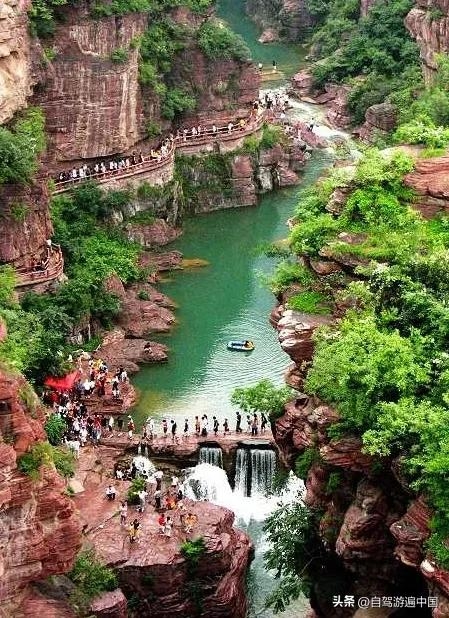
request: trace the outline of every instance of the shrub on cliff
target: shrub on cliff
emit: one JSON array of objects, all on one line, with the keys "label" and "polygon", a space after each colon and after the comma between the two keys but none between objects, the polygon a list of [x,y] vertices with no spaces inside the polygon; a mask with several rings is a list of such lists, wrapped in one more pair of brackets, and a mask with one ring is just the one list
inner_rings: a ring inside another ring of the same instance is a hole
[{"label": "shrub on cliff", "polygon": [[42,112],[39,108],[30,108],[21,114],[14,124],[11,130],[0,126],[0,185],[4,183],[15,183],[22,184],[29,181],[37,169],[37,159],[39,155],[45,148],[45,119]]},{"label": "shrub on cliff", "polygon": [[61,443],[63,436],[67,429],[67,423],[63,418],[56,414],[51,414],[48,418],[44,426],[45,431],[50,444],[56,446]]},{"label": "shrub on cliff", "polygon": [[72,605],[78,613],[85,615],[93,598],[104,592],[116,590],[118,583],[117,577],[113,571],[101,563],[96,556],[94,550],[83,550],[78,554],[73,567],[68,576],[74,583],[76,587],[72,593],[70,599]]},{"label": "shrub on cliff", "polygon": [[269,414],[271,420],[276,419],[284,413],[284,407],[287,402],[292,399],[294,391],[288,387],[277,388],[269,379],[263,379],[258,383],[249,387],[239,387],[234,390],[231,397],[231,403],[239,406],[245,412],[249,413],[260,412],[264,412]]},{"label": "shrub on cliff", "polygon": [[161,105],[161,111],[163,116],[168,119],[172,120],[175,116],[183,113],[195,109],[196,105],[196,99],[194,95],[181,88],[168,88]]},{"label": "shrub on cliff", "polygon": [[241,37],[233,32],[221,22],[217,21],[207,21],[200,28],[198,34],[198,43],[200,48],[207,57],[213,60],[228,60],[247,61],[250,57],[250,51]]},{"label": "shrub on cliff", "polygon": [[70,477],[74,475],[74,458],[72,454],[65,450],[54,447],[48,442],[35,442],[31,447],[28,452],[19,457],[17,461],[17,466],[20,471],[30,477],[34,480],[38,480],[41,467],[45,466],[50,467],[54,466],[59,473],[65,477]]}]

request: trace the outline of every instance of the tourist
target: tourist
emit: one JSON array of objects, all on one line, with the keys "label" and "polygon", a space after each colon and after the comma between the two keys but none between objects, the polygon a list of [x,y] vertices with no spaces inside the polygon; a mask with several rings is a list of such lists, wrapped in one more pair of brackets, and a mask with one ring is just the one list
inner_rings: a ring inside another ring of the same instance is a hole
[{"label": "tourist", "polygon": [[183,141],[186,142],[187,140],[188,129],[186,128],[184,129],[183,130]]},{"label": "tourist", "polygon": [[162,492],[161,489],[156,489],[155,494],[154,492],[155,508],[158,511],[162,510],[161,509]]},{"label": "tourist", "polygon": [[208,433],[208,423],[207,416],[205,415],[203,415],[202,419],[202,423],[201,436],[203,437],[207,437]]},{"label": "tourist", "polygon": [[154,472],[154,476],[156,480],[156,489],[161,491],[162,485],[163,472],[161,470]]},{"label": "tourist", "polygon": [[237,412],[236,417],[236,433],[242,433],[241,422],[241,413],[239,412]]},{"label": "tourist", "polygon": [[259,62],[258,64],[258,68],[260,72],[262,72],[263,66],[262,62]]},{"label": "tourist", "polygon": [[227,126],[228,126],[228,132],[229,134],[232,133],[233,128],[234,126],[232,122],[229,122]]},{"label": "tourist", "polygon": [[113,433],[114,419],[112,415],[110,415],[108,423],[109,432],[112,433]]},{"label": "tourist", "polygon": [[170,538],[171,536],[173,526],[173,522],[171,517],[169,516],[166,517],[164,532],[166,537]]},{"label": "tourist", "polygon": [[187,418],[186,417],[184,424],[184,430],[183,432],[184,438],[188,438],[189,434],[189,422]]},{"label": "tourist", "polygon": [[275,73],[277,72],[277,64],[275,60],[273,60],[272,63],[272,72]]},{"label": "tourist", "polygon": [[137,495],[138,495],[139,501],[139,509],[141,513],[143,513],[145,509],[145,503],[147,495],[148,495],[146,491],[142,489]]},{"label": "tourist", "polygon": [[129,534],[130,541],[131,543],[135,542],[138,538],[140,533],[140,522],[136,519],[134,519],[132,523],[130,525],[128,530]]},{"label": "tourist", "polygon": [[229,419],[225,418],[223,423],[224,431],[224,435],[225,437],[228,433],[229,435],[229,425],[228,420]]},{"label": "tourist", "polygon": [[116,495],[116,491],[113,485],[110,484],[106,489],[106,495],[107,499],[111,501],[115,500]]},{"label": "tourist", "polygon": [[176,438],[177,427],[177,423],[172,418],[171,423],[171,428],[172,442],[175,442]]},{"label": "tourist", "polygon": [[175,475],[172,476],[171,487],[173,490],[177,490],[177,488],[179,484],[179,478]]},{"label": "tourist", "polygon": [[214,123],[212,126],[212,133],[215,135],[217,132],[217,127]]},{"label": "tourist", "polygon": [[184,517],[185,531],[187,533],[191,533],[193,529],[193,528],[197,522],[197,516],[190,512]]},{"label": "tourist", "polygon": [[122,417],[119,417],[117,420],[117,424],[119,432],[122,432],[123,428],[123,425],[124,421]]},{"label": "tourist", "polygon": [[129,414],[128,418],[129,420],[127,425],[128,431],[128,439],[131,440],[132,440],[133,436],[133,431],[134,433],[135,427],[134,422],[131,416]]},{"label": "tourist", "polygon": [[219,423],[216,417],[214,415],[213,417],[213,427],[214,435],[217,436],[219,428]]},{"label": "tourist", "polygon": [[164,534],[165,530],[165,526],[166,522],[165,516],[162,512],[159,517],[158,520],[159,530],[159,534]]},{"label": "tourist", "polygon": [[121,481],[122,479],[123,481],[124,474],[123,476],[123,471],[119,468],[117,468],[115,475],[117,480]]},{"label": "tourist", "polygon": [[252,428],[252,423],[250,415],[247,415],[246,419],[247,421],[247,433],[249,433],[250,435]]},{"label": "tourist", "polygon": [[251,425],[251,435],[253,436],[257,436],[258,432],[258,419],[256,414],[254,414],[253,419]]},{"label": "tourist", "polygon": [[201,428],[199,418],[198,416],[195,416],[195,433],[198,438],[200,435]]},{"label": "tourist", "polygon": [[264,412],[262,412],[261,415],[261,433],[265,433],[266,427],[268,420]]},{"label": "tourist", "polygon": [[164,437],[166,438],[167,436],[168,427],[167,420],[165,419],[163,419],[162,424],[162,428]]},{"label": "tourist", "polygon": [[124,501],[121,503],[120,510],[120,524],[121,526],[126,524],[127,514],[127,503],[128,502]]},{"label": "tourist", "polygon": [[153,440],[154,436],[154,419],[150,417],[147,418],[146,425],[145,425],[148,438],[151,440]]}]

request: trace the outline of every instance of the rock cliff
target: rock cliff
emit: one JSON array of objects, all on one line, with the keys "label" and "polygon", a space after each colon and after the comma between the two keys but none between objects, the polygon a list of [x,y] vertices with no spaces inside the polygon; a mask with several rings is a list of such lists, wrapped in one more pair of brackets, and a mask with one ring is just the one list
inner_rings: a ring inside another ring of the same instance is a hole
[{"label": "rock cliff", "polygon": [[270,29],[286,40],[294,42],[303,41],[310,32],[310,29],[314,22],[314,19],[307,7],[305,0],[248,0],[246,4],[247,11],[251,18],[263,29]]},{"label": "rock cliff", "polygon": [[417,42],[420,49],[420,54],[424,75],[427,81],[431,81],[436,69],[436,61],[435,54],[442,53],[447,53],[449,49],[449,5],[447,0],[416,0],[416,5],[408,14],[405,21],[406,26],[411,35]]},{"label": "rock cliff", "polygon": [[26,106],[27,99],[32,93],[32,87],[35,83],[36,77],[33,66],[32,45],[28,30],[28,19],[27,12],[31,4],[31,0],[3,0],[0,6],[0,124],[10,119],[16,111]]},{"label": "rock cliff", "polygon": [[80,527],[73,502],[65,493],[65,483],[52,467],[42,467],[38,480],[33,480],[20,472],[17,466],[17,458],[35,442],[44,439],[43,412],[34,392],[22,377],[14,375],[2,369],[0,373],[0,463],[1,476],[0,485],[1,522],[0,537],[0,617],[9,618],[19,614],[18,607],[28,594],[28,585],[32,582],[52,575],[69,571],[80,544]]}]

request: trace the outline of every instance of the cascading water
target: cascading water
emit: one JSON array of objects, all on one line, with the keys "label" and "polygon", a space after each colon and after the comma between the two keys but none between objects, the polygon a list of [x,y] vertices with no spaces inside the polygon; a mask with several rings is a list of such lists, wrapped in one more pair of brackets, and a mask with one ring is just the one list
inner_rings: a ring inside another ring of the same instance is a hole
[{"label": "cascading water", "polygon": [[133,462],[137,469],[140,475],[146,478],[150,477],[156,470],[155,465],[148,458],[143,456],[140,454],[133,458]]},{"label": "cascading water", "polygon": [[265,496],[271,493],[274,474],[276,469],[276,453],[270,449],[254,449],[238,448],[236,456],[235,492],[243,496]]},{"label": "cascading water", "polygon": [[223,468],[223,459],[222,452],[221,448],[215,447],[201,447],[199,453],[199,457],[198,464],[207,463],[220,468]]},{"label": "cascading water", "polygon": [[235,484],[235,492],[243,496],[248,496],[248,476],[249,472],[248,463],[249,460],[248,455],[248,449],[238,448],[236,455],[236,461]]},{"label": "cascading water", "polygon": [[261,495],[266,495],[270,493],[272,489],[272,484],[276,466],[276,453],[269,449],[250,449],[251,461],[251,480],[250,495],[256,494]]}]

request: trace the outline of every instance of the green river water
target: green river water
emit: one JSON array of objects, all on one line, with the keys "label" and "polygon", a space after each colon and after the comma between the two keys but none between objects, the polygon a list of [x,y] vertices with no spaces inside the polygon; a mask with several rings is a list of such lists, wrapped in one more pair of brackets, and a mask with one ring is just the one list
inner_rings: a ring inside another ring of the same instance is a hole
[{"label": "green river water", "polygon": [[[139,423],[150,414],[158,418],[177,418],[179,430],[184,418],[216,414],[219,419],[228,418],[233,429],[236,413],[229,400],[234,387],[248,385],[266,377],[279,384],[283,382],[283,373],[290,361],[279,346],[276,333],[267,320],[275,302],[274,296],[261,284],[261,273],[269,274],[275,262],[255,251],[261,243],[286,237],[288,230],[285,222],[292,213],[302,189],[310,185],[331,162],[330,155],[321,150],[307,163],[301,186],[269,194],[263,197],[257,207],[233,209],[200,216],[185,221],[183,235],[172,247],[182,251],[186,258],[203,258],[210,264],[206,267],[175,272],[159,288],[177,303],[176,315],[178,323],[170,335],[158,337],[171,348],[168,364],[143,367],[133,380],[142,395],[134,415]],[[246,16],[242,1],[221,0],[218,13],[244,38],[251,50],[254,60],[268,66],[276,59],[281,76],[287,76],[300,69],[303,50],[292,45],[276,44],[262,45],[257,42],[258,30]],[[262,530],[263,522],[252,519],[249,523],[238,519],[238,525],[249,533],[255,546],[255,558],[250,568],[248,589],[250,606],[248,617],[272,617],[272,612],[264,608],[264,597],[275,585],[273,575],[264,571],[263,556],[266,545]],[[226,344],[229,339],[253,339],[257,348],[249,354],[226,351]],[[304,599],[299,599],[282,615],[286,618],[302,618],[308,610]],[[280,84],[276,83],[263,84],[269,87]]]}]

